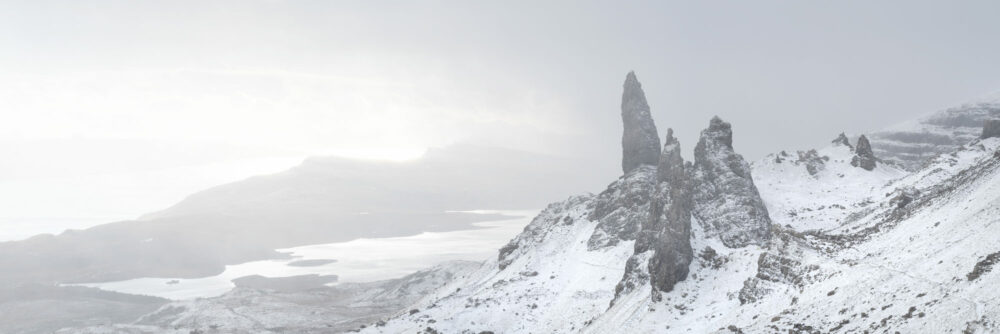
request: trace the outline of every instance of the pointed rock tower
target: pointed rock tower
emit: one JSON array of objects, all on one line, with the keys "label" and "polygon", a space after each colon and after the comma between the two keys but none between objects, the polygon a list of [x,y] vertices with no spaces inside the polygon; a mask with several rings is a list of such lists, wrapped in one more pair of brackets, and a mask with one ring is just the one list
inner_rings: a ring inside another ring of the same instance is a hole
[{"label": "pointed rock tower", "polygon": [[858,140],[855,150],[855,156],[852,158],[851,165],[857,167],[870,171],[876,167],[876,160],[869,141],[865,135],[861,135]]},{"label": "pointed rock tower", "polygon": [[629,72],[624,83],[624,91],[622,96],[621,113],[623,121],[624,131],[622,140],[623,154],[622,164],[623,172],[627,174],[641,165],[657,165],[660,151],[660,143],[656,128],[650,113],[650,109],[640,83],[633,72]]},{"label": "pointed rock tower", "polygon": [[841,145],[849,147],[852,151],[854,149],[853,145],[851,145],[849,140],[847,136],[842,132],[831,143],[835,144],[836,145]]},{"label": "pointed rock tower", "polygon": [[612,301],[612,305],[623,295],[648,282],[651,287],[651,298],[655,301],[660,301],[662,293],[672,291],[675,285],[687,277],[690,263],[693,259],[693,251],[691,245],[691,219],[692,203],[689,177],[680,150],[679,142],[674,138],[672,129],[668,129],[664,147],[660,156],[656,172],[656,185],[652,197],[649,216],[642,224],[634,245],[633,254],[626,263],[625,273],[616,287],[616,296]]},{"label": "pointed rock tower", "polygon": [[766,208],[752,179],[750,166],[741,155],[734,152],[732,145],[732,132],[730,124],[715,116],[710,122],[709,127],[701,132],[701,137],[694,151],[695,160],[692,178],[694,183],[693,198],[695,204],[693,213],[709,237],[718,237],[726,246],[735,248],[753,244],[763,245],[771,236],[771,221]]}]

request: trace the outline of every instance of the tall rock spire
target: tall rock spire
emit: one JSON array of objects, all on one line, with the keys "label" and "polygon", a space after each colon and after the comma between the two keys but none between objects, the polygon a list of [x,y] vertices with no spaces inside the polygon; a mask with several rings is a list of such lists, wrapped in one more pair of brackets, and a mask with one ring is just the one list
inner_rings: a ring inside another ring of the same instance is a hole
[{"label": "tall rock spire", "polygon": [[654,197],[651,219],[652,226],[647,229],[653,233],[654,239],[650,247],[654,252],[648,264],[652,288],[652,299],[659,302],[661,293],[671,291],[676,283],[685,279],[688,274],[688,267],[694,257],[690,241],[691,235],[691,220],[692,202],[689,176],[685,168],[678,141],[674,138],[672,129],[668,129],[664,147],[659,160],[657,193]]},{"label": "tall rock spire", "polygon": [[675,285],[687,277],[689,266],[693,259],[693,253],[690,241],[691,235],[691,217],[692,203],[689,177],[680,150],[680,144],[673,136],[673,130],[669,128],[657,168],[657,175],[649,208],[649,216],[643,221],[634,244],[633,254],[626,263],[626,270],[620,282],[616,285],[615,296],[612,301],[612,305],[623,295],[648,282],[652,290],[651,297],[654,302],[662,299],[662,293],[672,291]]},{"label": "tall rock spire", "polygon": [[660,149],[660,142],[656,128],[650,113],[650,109],[640,83],[633,72],[629,72],[624,83],[624,91],[622,97],[621,112],[624,129],[622,141],[623,152],[622,167],[624,173],[628,173],[641,165],[657,165],[659,161]]}]

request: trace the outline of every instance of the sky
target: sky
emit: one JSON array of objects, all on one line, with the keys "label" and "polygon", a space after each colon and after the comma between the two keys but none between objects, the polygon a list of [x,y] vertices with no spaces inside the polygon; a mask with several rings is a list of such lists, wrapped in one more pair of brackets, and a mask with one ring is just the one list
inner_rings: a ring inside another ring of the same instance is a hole
[{"label": "sky", "polygon": [[672,126],[687,156],[713,114],[733,123],[736,150],[753,160],[772,152],[823,146],[839,133],[862,134],[1000,90],[999,2],[991,1],[843,1],[835,2],[751,1],[644,2],[622,1],[417,1],[11,1],[0,2],[0,154],[6,155],[0,174],[0,194],[10,219],[56,215],[57,208],[68,208],[60,216],[126,217],[166,207],[194,190],[260,173],[281,171],[314,154],[397,161],[419,157],[427,148],[469,143],[607,161],[609,174],[620,164],[620,96],[626,72],[636,70],[661,133]]}]

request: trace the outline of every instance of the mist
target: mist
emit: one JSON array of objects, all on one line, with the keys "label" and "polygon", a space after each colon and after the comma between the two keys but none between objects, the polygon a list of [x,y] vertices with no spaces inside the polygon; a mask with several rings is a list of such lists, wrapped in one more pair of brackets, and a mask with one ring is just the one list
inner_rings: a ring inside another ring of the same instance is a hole
[{"label": "mist", "polygon": [[[263,274],[230,267],[263,261],[280,269],[298,258],[281,250],[320,244],[338,250],[357,240],[433,240],[441,232],[462,249],[460,257],[441,250],[424,255],[410,244],[372,262],[396,263],[359,269],[363,256],[313,270],[284,273],[350,277],[350,272],[377,271],[349,289],[368,289],[447,260],[484,261],[550,203],[600,191],[622,173],[622,80],[635,70],[661,141],[670,127],[685,161],[694,161],[694,148],[714,115],[732,124],[733,148],[755,168],[771,154],[822,149],[842,132],[855,144],[861,134],[872,138],[875,154],[909,172],[977,137],[982,122],[994,115],[988,106],[970,115],[963,127],[927,122],[926,117],[976,103],[993,103],[1000,92],[998,3],[914,1],[807,3],[776,1],[737,3],[653,1],[602,2],[324,1],[255,0],[251,1],[9,1],[0,3],[0,207],[0,263],[9,266],[0,281],[13,286],[0,295],[18,315],[0,318],[0,331],[44,332],[93,324],[127,322],[167,304],[173,296],[226,298],[239,274]],[[426,295],[381,296],[380,311],[353,316],[342,329],[371,322]],[[55,297],[60,321],[31,317],[24,307],[38,296]],[[211,296],[183,290],[185,279],[211,281]],[[459,264],[424,275],[458,275]],[[328,277],[300,283],[311,288],[336,281]],[[403,267],[399,256],[411,251],[422,255]],[[88,314],[61,311],[81,305],[96,308]],[[347,298],[329,302],[338,307],[358,301]]]}]

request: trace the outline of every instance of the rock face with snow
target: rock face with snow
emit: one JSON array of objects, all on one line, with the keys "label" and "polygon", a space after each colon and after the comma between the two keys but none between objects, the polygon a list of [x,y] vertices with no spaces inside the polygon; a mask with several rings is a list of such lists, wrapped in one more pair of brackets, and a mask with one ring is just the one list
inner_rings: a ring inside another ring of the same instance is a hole
[{"label": "rock face with snow", "polygon": [[657,175],[650,215],[641,225],[641,229],[635,242],[633,254],[626,263],[625,273],[616,287],[616,300],[624,293],[630,292],[637,287],[650,283],[652,300],[660,300],[662,292],[670,292],[676,283],[685,279],[688,274],[688,269],[693,257],[693,253],[690,242],[691,234],[691,200],[690,179],[681,156],[679,142],[674,138],[672,129],[669,129],[657,168]]},{"label": "rock face with snow", "polygon": [[854,148],[850,143],[850,141],[846,135],[842,132],[831,143],[835,145],[841,145],[846,146],[852,149]]},{"label": "rock face with snow", "polygon": [[991,119],[985,121],[982,134],[980,138],[983,139],[996,137],[1000,137],[1000,119]]},{"label": "rock face with snow", "polygon": [[872,150],[871,145],[866,136],[861,135],[858,140],[855,150],[855,156],[853,157],[851,162],[852,166],[858,167],[870,171],[876,167],[876,158]]},{"label": "rock face with snow", "polygon": [[648,235],[650,247],[653,253],[648,266],[651,278],[654,299],[660,299],[660,292],[671,292],[676,283],[687,278],[689,265],[692,261],[693,253],[690,241],[691,235],[691,213],[692,209],[691,182],[681,155],[679,142],[674,138],[672,129],[668,129],[668,133],[658,167],[658,180],[652,215],[649,226],[643,229]]},{"label": "rock face with snow", "polygon": [[650,165],[642,165],[626,174],[608,186],[608,188],[597,195],[593,202],[593,209],[589,215],[588,219],[599,222],[588,243],[588,248],[593,249],[617,245],[621,241],[635,240],[642,227],[643,223],[651,219],[653,199],[657,183],[657,167]]},{"label": "rock face with snow", "polygon": [[633,72],[629,72],[624,83],[624,91],[622,97],[621,112],[624,128],[624,132],[622,140],[623,154],[622,164],[623,172],[627,174],[641,165],[656,165],[659,159],[660,143],[656,128],[650,113],[650,109],[640,83]]},{"label": "rock face with snow", "polygon": [[727,247],[741,247],[751,244],[763,244],[770,238],[771,222],[766,208],[753,181],[749,164],[733,150],[731,125],[716,117],[711,120],[708,128],[702,131],[700,139],[694,151],[695,160],[693,173],[694,193],[694,215],[710,237],[718,236]]}]

